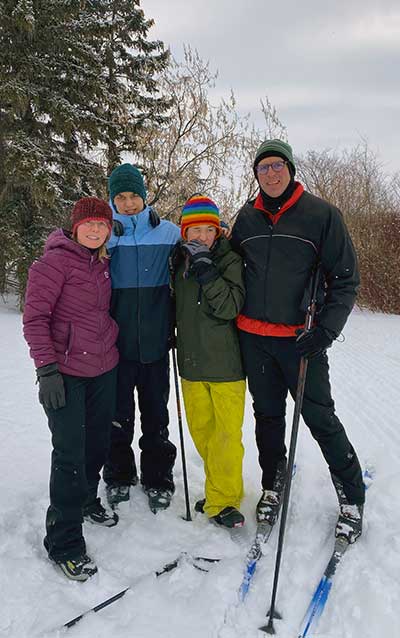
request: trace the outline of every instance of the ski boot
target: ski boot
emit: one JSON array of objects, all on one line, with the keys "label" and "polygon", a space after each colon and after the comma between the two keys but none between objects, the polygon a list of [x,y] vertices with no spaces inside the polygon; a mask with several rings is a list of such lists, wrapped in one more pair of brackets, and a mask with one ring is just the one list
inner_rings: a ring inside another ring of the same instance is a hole
[{"label": "ski boot", "polygon": [[111,484],[106,486],[106,495],[108,503],[112,509],[115,509],[121,502],[125,502],[129,501],[130,495],[130,485],[125,485]]},{"label": "ski boot", "polygon": [[204,508],[206,500],[205,498],[204,498],[197,501],[196,502],[194,507],[195,511],[200,513],[204,513]]},{"label": "ski boot", "polygon": [[230,506],[225,508],[218,514],[216,516],[210,517],[210,520],[216,524],[223,527],[229,528],[229,529],[241,527],[244,525],[245,519],[243,515],[235,508]]},{"label": "ski boot", "polygon": [[170,505],[172,498],[172,491],[167,489],[147,487],[143,486],[143,491],[147,494],[148,498],[149,507],[152,512],[156,514],[161,510],[167,509]]},{"label": "ski boot", "polygon": [[279,462],[277,468],[272,490],[264,490],[261,497],[256,506],[256,515],[257,523],[267,522],[271,525],[274,525],[279,515],[286,476],[286,460],[284,460]]},{"label": "ski boot", "polygon": [[85,521],[94,524],[106,527],[110,527],[115,526],[118,522],[119,518],[116,513],[111,514],[107,512],[105,508],[101,505],[100,499],[96,499],[94,503],[84,508],[83,515]]},{"label": "ski boot", "polygon": [[86,581],[98,571],[97,567],[91,558],[87,554],[83,554],[76,558],[63,561],[54,561],[61,570],[69,579],[82,582]]},{"label": "ski boot", "polygon": [[341,504],[339,507],[339,515],[335,531],[335,537],[341,536],[346,538],[347,541],[351,544],[355,542],[362,534],[363,510],[363,505],[353,504]]},{"label": "ski boot", "polygon": [[343,537],[351,544],[355,542],[362,534],[363,512],[364,507],[363,504],[353,504],[349,503],[344,491],[342,482],[333,474],[331,474],[332,479],[337,495],[339,503],[339,515],[335,531],[335,537]]}]

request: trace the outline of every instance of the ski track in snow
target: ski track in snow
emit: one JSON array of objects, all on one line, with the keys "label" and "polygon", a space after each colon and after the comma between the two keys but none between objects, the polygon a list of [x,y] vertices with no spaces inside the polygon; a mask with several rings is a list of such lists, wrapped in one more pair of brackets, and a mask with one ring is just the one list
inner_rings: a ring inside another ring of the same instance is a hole
[{"label": "ski track in snow", "polygon": [[[50,439],[45,417],[38,400],[33,367],[21,334],[21,316],[9,305],[0,306],[0,381],[2,404],[0,419],[0,456],[3,478],[0,496],[0,589],[2,593],[1,638],[59,637],[174,638],[249,638],[259,635],[257,628],[266,623],[265,613],[269,607],[278,530],[273,531],[265,557],[260,561],[246,604],[237,606],[237,590],[241,581],[245,554],[255,529],[254,508],[259,496],[260,474],[255,446],[251,399],[247,399],[243,439],[246,450],[244,468],[246,494],[242,509],[247,521],[241,538],[233,540],[229,533],[212,525],[199,513],[189,522],[183,520],[185,509],[180,455],[175,470],[177,490],[170,509],[155,516],[148,510],[146,498],[138,485],[131,490],[131,502],[120,507],[120,524],[109,530],[85,524],[88,552],[98,563],[99,573],[85,584],[70,582],[48,562],[42,544],[48,487]],[[345,329],[345,344],[336,343],[330,351],[332,383],[338,416],[343,422],[363,464],[373,467],[377,474],[367,495],[364,536],[347,552],[339,569],[318,631],[318,638],[362,638],[396,637],[400,599],[399,508],[400,405],[399,388],[400,372],[399,317],[355,310]],[[327,469],[318,448],[306,428],[301,424],[297,454],[298,471],[293,483],[276,606],[284,618],[274,623],[278,638],[295,638],[308,603],[332,550],[337,504]],[[205,575],[183,560],[176,570],[157,578],[150,573],[176,558],[183,550],[194,555],[223,558]],[[202,496],[203,471],[201,463],[185,427],[185,439],[191,503]],[[66,632],[59,629],[65,622],[132,584],[132,589],[124,598],[96,614],[91,614]],[[172,440],[179,445],[175,397],[172,389],[170,407]],[[292,402],[288,405],[288,424],[292,423]]]}]

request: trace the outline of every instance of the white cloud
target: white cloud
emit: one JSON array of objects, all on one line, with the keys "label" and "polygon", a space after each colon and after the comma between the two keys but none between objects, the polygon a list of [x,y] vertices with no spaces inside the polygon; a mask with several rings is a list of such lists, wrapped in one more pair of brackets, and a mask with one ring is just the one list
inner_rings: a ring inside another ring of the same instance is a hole
[{"label": "white cloud", "polygon": [[318,0],[287,0],[282,3],[273,3],[262,0],[185,0],[141,0],[146,16],[155,18],[156,24],[152,34],[171,46],[174,55],[181,59],[184,43],[191,44],[219,75],[214,95],[226,96],[232,87],[242,112],[252,112],[257,123],[260,99],[267,95],[294,139],[309,140],[310,147],[321,148],[345,143],[351,145],[364,136],[375,147],[384,148],[394,169],[400,170],[398,122],[400,118],[400,86],[398,80],[400,64],[400,8],[398,0],[337,0],[329,2]]}]

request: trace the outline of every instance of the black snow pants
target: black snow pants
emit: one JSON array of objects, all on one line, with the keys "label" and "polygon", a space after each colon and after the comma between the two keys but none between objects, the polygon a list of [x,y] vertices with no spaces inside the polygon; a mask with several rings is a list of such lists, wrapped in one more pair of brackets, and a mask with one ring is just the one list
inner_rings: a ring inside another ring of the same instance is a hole
[{"label": "black snow pants", "polygon": [[101,469],[107,458],[112,420],[115,412],[115,402],[117,367],[110,371],[99,376],[89,378],[63,375],[66,398],[66,406],[57,410],[46,409],[53,447],[50,480],[50,505],[47,512],[45,546],[51,558],[60,561],[76,558],[86,551],[82,530],[83,516],[83,508],[95,502]]},{"label": "black snow pants", "polygon": [[126,485],[136,482],[137,472],[134,453],[131,446],[134,438],[135,404],[134,391],[136,387],[140,414],[142,435],[139,439],[141,482],[146,488],[160,488],[174,491],[173,468],[176,456],[176,447],[169,439],[168,425],[169,421],[168,409],[169,389],[169,358],[167,354],[163,359],[150,363],[144,363],[128,360],[120,360],[118,371],[116,414],[111,433],[111,442],[109,456],[103,474],[104,481],[110,485]]},{"label": "black snow pants", "polygon": [[[295,345],[295,337],[267,337],[239,331],[242,354],[250,392],[252,396],[256,425],[256,439],[259,455],[259,461],[262,471],[262,489],[272,489],[278,462],[286,457],[285,436],[285,424],[286,402],[288,390],[295,400],[300,360]],[[344,427],[336,415],[330,387],[328,358],[325,352],[309,360],[301,414],[312,435],[317,442],[328,464],[331,474],[340,480],[349,503],[362,504],[365,499],[365,492],[360,465],[356,453],[347,436]]]}]

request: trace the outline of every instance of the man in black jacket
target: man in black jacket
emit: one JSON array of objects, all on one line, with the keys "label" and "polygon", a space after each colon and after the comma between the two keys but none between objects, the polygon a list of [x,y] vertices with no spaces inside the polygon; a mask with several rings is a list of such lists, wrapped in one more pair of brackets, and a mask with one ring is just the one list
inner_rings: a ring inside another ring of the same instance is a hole
[{"label": "man in black jacket", "polygon": [[[232,246],[244,257],[246,278],[246,298],[242,313],[237,320],[245,369],[253,402],[263,492],[257,506],[257,520],[275,523],[278,515],[286,471],[285,422],[286,400],[288,391],[295,397],[301,355],[309,359],[302,411],[302,416],[326,459],[338,497],[340,509],[335,535],[344,535],[352,544],[361,534],[365,492],[360,465],[356,454],[335,411],[330,389],[328,360],[326,350],[340,334],[354,303],[359,283],[359,276],[355,251],[340,211],[329,203],[304,191],[303,186],[294,179],[296,170],[291,146],[280,140],[266,140],[257,150],[253,168],[260,190],[256,199],[245,204],[239,212],[232,233]],[[313,269],[320,263],[319,301],[314,327],[308,332],[303,331]]]}]

